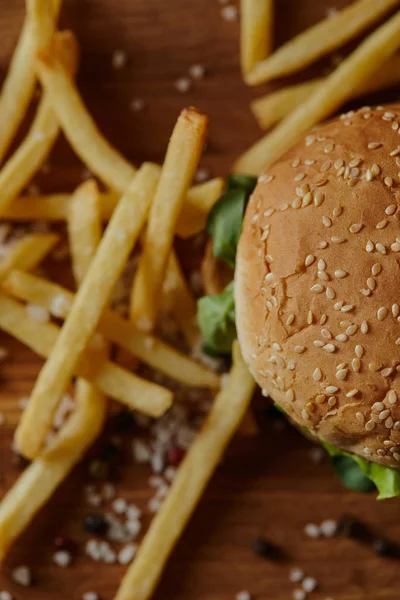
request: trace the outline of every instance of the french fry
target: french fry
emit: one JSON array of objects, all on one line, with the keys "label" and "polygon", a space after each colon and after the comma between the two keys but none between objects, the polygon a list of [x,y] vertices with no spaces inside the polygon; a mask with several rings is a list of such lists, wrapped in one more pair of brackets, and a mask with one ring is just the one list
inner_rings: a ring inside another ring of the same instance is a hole
[{"label": "french fry", "polygon": [[154,328],[158,310],[162,285],[169,254],[171,249],[177,220],[199,161],[203,146],[207,127],[207,118],[194,109],[185,109],[181,113],[174,128],[169,144],[154,200],[150,212],[145,241],[137,272],[133,283],[131,303],[131,317],[138,328],[149,331]]},{"label": "french fry", "polygon": [[241,356],[237,341],[233,348],[233,366],[226,385],[217,396],[204,426],[187,453],[171,486],[170,490],[159,511],[154,518],[134,560],[123,579],[115,600],[148,600],[155,588],[161,575],[167,560],[195,509],[206,486],[214,472],[228,444],[239,425],[249,405],[255,388],[255,384]]},{"label": "french fry", "polygon": [[[45,93],[39,104],[35,118],[25,139],[3,167],[0,172],[0,214],[21,191],[29,181],[36,173],[44,162],[56,140],[59,133],[58,122],[52,108],[48,95]],[[54,52],[72,75],[76,72],[78,59],[78,48],[76,38],[72,32],[67,31],[57,33],[54,38]]]},{"label": "french fry", "polygon": [[10,274],[13,269],[17,268],[28,271],[34,269],[56,244],[59,240],[59,236],[52,234],[34,234],[27,235],[19,240],[11,247],[9,252],[0,262],[0,281],[2,281]]},{"label": "french fry", "polygon": [[74,83],[60,61],[48,52],[37,63],[37,70],[40,81],[51,99],[52,105],[65,135],[71,145],[77,154],[93,173],[113,189],[121,193],[125,192],[137,171],[116,149],[111,146],[101,133],[85,106]]},{"label": "french fry", "polygon": [[246,77],[246,82],[250,85],[257,85],[275,78],[279,78],[300,70],[335,49],[343,45],[369,27],[386,13],[399,4],[398,0],[358,0],[345,8],[334,17],[328,17],[300,34],[285,44],[269,57],[259,63]]},{"label": "french fry", "polygon": [[[189,190],[186,202],[179,216],[176,228],[176,234],[180,237],[186,239],[202,231],[205,227],[207,216],[212,207],[220,196],[224,185],[224,180],[220,178],[215,178],[203,183],[195,185]],[[45,220],[55,222],[66,220],[68,214],[70,198],[70,194],[56,194],[47,196],[21,197],[17,198],[3,211],[3,217],[11,221],[22,222],[37,220]],[[118,193],[113,192],[100,194],[101,214],[102,219],[105,223],[110,219],[119,199]]]},{"label": "french fry", "polygon": [[[187,385],[215,389],[219,388],[220,380],[217,374],[196,362],[173,348],[156,337],[145,334],[135,329],[132,323],[123,319],[117,314],[109,310],[105,310],[99,323],[99,332],[107,339],[119,345],[133,354],[143,362],[171,378]],[[30,274],[14,270],[2,284],[7,293],[27,302],[43,307],[56,317],[61,318],[66,318],[74,301],[74,294],[63,287]]]},{"label": "french fry", "polygon": [[163,288],[163,304],[168,306],[185,338],[188,345],[191,348],[195,347],[199,340],[200,334],[196,321],[197,308],[196,307],[196,302],[186,282],[176,255],[172,249],[169,257],[166,272]]},{"label": "french fry", "polygon": [[176,235],[183,239],[186,239],[201,232],[205,229],[208,214],[213,206],[219,198],[222,192],[224,185],[224,180],[221,178],[215,178],[205,182],[194,186],[189,190],[186,202],[185,202],[176,224]]},{"label": "french fry", "polygon": [[[172,393],[167,389],[140,378],[109,361],[99,358],[99,353],[88,349],[82,355],[72,374],[77,375],[86,379],[105,394],[110,396],[126,405],[131,409],[138,410],[154,417],[162,415],[170,406],[172,402]],[[0,292],[0,328],[31,348],[35,353],[44,358],[50,356],[59,336],[60,330],[55,324],[41,322],[30,317],[24,306]]]},{"label": "french fry", "polygon": [[241,67],[243,76],[247,76],[257,64],[269,56],[272,50],[273,40],[273,0],[241,0],[240,11],[240,47]]},{"label": "french fry", "polygon": [[382,25],[357,47],[326,80],[323,86],[318,88],[308,99],[291,113],[269,134],[265,136],[240,157],[234,166],[234,170],[244,174],[259,175],[264,167],[269,165],[276,160],[315,125],[330,115],[348,99],[360,85],[377,72],[379,69],[400,46],[400,10],[392,18]]},{"label": "french fry", "polygon": [[145,163],[134,178],[131,185],[118,203],[85,278],[76,296],[72,310],[66,320],[51,354],[38,376],[27,408],[16,431],[16,443],[21,453],[29,458],[34,458],[40,450],[60,399],[67,386],[80,357],[94,332],[114,286],[120,275],[128,257],[146,221],[158,179],[158,171],[151,165]]},{"label": "french fry", "polygon": [[2,561],[8,549],[15,540],[26,528],[43,505],[48,501],[55,491],[99,434],[103,426],[105,413],[105,400],[98,397],[92,397],[95,393],[94,388],[88,393],[85,380],[78,380],[76,394],[76,407],[73,413],[63,427],[55,436],[39,457],[28,466],[0,503],[0,562]]},{"label": "french fry", "polygon": [[61,5],[61,0],[52,0],[53,19],[48,20],[49,0],[26,0],[26,14],[19,40],[10,64],[8,72],[3,85],[0,97],[0,163],[1,163],[13,139],[16,132],[24,117],[34,91],[36,79],[35,66],[36,53],[46,48],[52,38]]},{"label": "french fry", "polygon": [[89,267],[90,263],[101,240],[102,232],[100,214],[100,204],[99,191],[96,182],[92,180],[88,180],[79,186],[71,198],[69,206],[69,213],[67,224],[70,251],[72,262],[72,268],[76,282],[79,284],[82,280]]},{"label": "french fry", "polygon": [[[286,87],[256,99],[251,104],[252,111],[260,127],[264,129],[268,129],[280,121],[299,105],[310,97],[326,80],[326,78],[319,78],[310,81]],[[395,55],[387,61],[373,77],[367,81],[363,82],[359,88],[354,90],[353,97],[359,97],[380,90],[384,90],[400,83],[400,55]]]}]

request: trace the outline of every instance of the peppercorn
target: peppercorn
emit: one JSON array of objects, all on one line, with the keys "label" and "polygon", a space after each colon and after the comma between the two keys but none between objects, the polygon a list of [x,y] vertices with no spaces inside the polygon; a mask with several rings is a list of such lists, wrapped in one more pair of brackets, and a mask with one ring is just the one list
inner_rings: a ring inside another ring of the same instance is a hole
[{"label": "peppercorn", "polygon": [[339,520],[337,524],[337,531],[347,537],[361,540],[365,540],[369,537],[369,533],[366,527],[359,521],[351,515],[343,515]]},{"label": "peppercorn", "polygon": [[87,514],[83,522],[84,529],[87,533],[99,535],[104,535],[108,532],[109,525],[108,521],[105,519],[103,515],[97,513]]},{"label": "peppercorn", "polygon": [[100,461],[111,462],[115,461],[118,457],[120,453],[120,450],[117,445],[110,441],[106,441],[108,442],[103,443],[100,448],[98,457]]},{"label": "peppercorn", "polygon": [[374,552],[379,556],[386,556],[393,555],[395,552],[395,548],[393,544],[388,540],[384,538],[375,539],[372,545]]},{"label": "peppercorn", "polygon": [[266,538],[260,536],[254,539],[252,543],[252,549],[255,554],[264,558],[268,558],[274,553],[275,549],[274,545],[269,542]]},{"label": "peppercorn", "polygon": [[89,466],[89,472],[90,476],[94,479],[101,480],[106,480],[109,475],[109,464],[103,461],[97,460],[93,460]]},{"label": "peppercorn", "polygon": [[126,410],[122,410],[112,416],[109,422],[112,429],[119,433],[125,433],[130,432],[133,428],[135,423],[133,415],[130,411]]}]

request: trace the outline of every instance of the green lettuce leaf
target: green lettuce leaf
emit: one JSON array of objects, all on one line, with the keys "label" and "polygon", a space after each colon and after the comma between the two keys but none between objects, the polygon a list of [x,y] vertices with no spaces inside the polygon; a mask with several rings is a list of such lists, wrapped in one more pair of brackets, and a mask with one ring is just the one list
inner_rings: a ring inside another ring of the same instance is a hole
[{"label": "green lettuce leaf", "polygon": [[361,457],[347,453],[325,442],[320,441],[321,444],[332,458],[333,465],[339,477],[344,485],[353,490],[363,492],[369,492],[378,489],[378,500],[400,496],[400,470],[382,466],[372,462],[367,461]]},{"label": "green lettuce leaf", "polygon": [[198,322],[203,338],[206,352],[211,355],[230,354],[233,342],[237,338],[235,320],[235,308],[232,281],[223,292],[219,294],[206,296],[198,300],[198,309],[197,314]]}]

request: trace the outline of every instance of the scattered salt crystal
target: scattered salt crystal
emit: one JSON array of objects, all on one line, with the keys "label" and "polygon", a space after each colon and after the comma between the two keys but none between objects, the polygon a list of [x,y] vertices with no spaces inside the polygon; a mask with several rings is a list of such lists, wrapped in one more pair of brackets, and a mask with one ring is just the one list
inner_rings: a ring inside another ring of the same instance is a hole
[{"label": "scattered salt crystal", "polygon": [[148,506],[150,512],[155,513],[160,509],[162,502],[160,499],[156,498],[153,498],[149,501]]},{"label": "scattered salt crystal", "polygon": [[26,310],[30,317],[39,322],[48,322],[50,317],[48,311],[42,307],[35,305],[31,304],[27,304],[29,305],[26,305]]},{"label": "scattered salt crystal", "polygon": [[60,551],[55,552],[53,555],[53,559],[54,563],[61,567],[66,567],[70,566],[72,561],[72,557],[70,553],[69,552],[60,550]]},{"label": "scattered salt crystal", "polygon": [[164,473],[164,477],[168,480],[166,481],[172,482],[175,478],[177,473],[177,469],[175,467],[169,466],[165,469]]},{"label": "scattered salt crystal", "polygon": [[221,16],[226,22],[230,22],[237,21],[238,19],[238,10],[235,6],[231,5],[227,5],[229,6],[224,6],[221,10]]},{"label": "scattered salt crystal", "polygon": [[305,534],[309,537],[314,539],[320,537],[321,532],[319,526],[313,523],[309,523],[305,526],[304,530]]},{"label": "scattered salt crystal", "polygon": [[150,462],[151,454],[149,447],[141,440],[137,439],[138,440],[134,440],[132,446],[134,459],[137,463],[141,464]]},{"label": "scattered salt crystal", "polygon": [[183,77],[176,80],[175,85],[176,90],[181,93],[186,93],[191,89],[192,85],[190,79]]},{"label": "scattered salt crystal", "polygon": [[331,519],[325,519],[320,525],[320,530],[323,536],[330,538],[334,536],[336,534],[337,530],[337,523],[335,520]]},{"label": "scattered salt crystal", "polygon": [[154,473],[160,473],[162,472],[164,467],[165,461],[163,454],[159,453],[155,453],[151,458],[151,467]]},{"label": "scattered salt crystal", "polygon": [[135,520],[139,519],[142,515],[142,513],[140,509],[135,505],[131,504],[132,505],[129,505],[126,511],[126,516],[128,520]]},{"label": "scattered salt crystal", "polygon": [[148,482],[149,486],[153,488],[157,488],[163,485],[163,479],[161,476],[153,475],[149,477]]},{"label": "scattered salt crystal", "polygon": [[119,564],[124,565],[126,565],[130,563],[134,557],[137,551],[137,545],[135,544],[128,544],[123,548],[122,548],[118,554],[118,560]]},{"label": "scattered salt crystal", "polygon": [[14,568],[11,574],[13,581],[18,584],[27,587],[31,586],[32,580],[32,575],[30,569],[26,566],[19,566]]},{"label": "scattered salt crystal", "polygon": [[310,577],[307,577],[303,580],[302,585],[305,592],[309,593],[313,591],[317,588],[317,582],[314,578]]},{"label": "scattered salt crystal", "polygon": [[195,182],[200,183],[204,182],[210,179],[211,175],[209,170],[207,168],[201,167],[203,168],[198,168],[195,174],[194,178]]},{"label": "scattered salt crystal", "polygon": [[289,580],[294,583],[297,583],[302,581],[304,577],[304,573],[300,568],[296,567],[292,569],[291,570],[289,574]]},{"label": "scattered salt crystal", "polygon": [[113,510],[118,514],[123,514],[125,513],[127,508],[127,501],[121,498],[116,498],[112,504],[112,506]]},{"label": "scattered salt crystal", "polygon": [[83,600],[99,600],[99,595],[95,592],[91,591],[83,594],[82,599]]},{"label": "scattered salt crystal", "polygon": [[93,539],[91,539],[86,543],[85,550],[86,554],[91,558],[96,561],[100,560],[101,555],[100,550],[100,544],[97,540]]},{"label": "scattered salt crystal", "polygon": [[125,526],[127,531],[132,539],[136,539],[136,538],[139,534],[141,530],[142,526],[139,520],[133,519],[127,521]]},{"label": "scattered salt crystal", "polygon": [[251,594],[246,590],[242,590],[244,591],[241,591],[236,594],[236,600],[251,600]]},{"label": "scattered salt crystal", "polygon": [[127,61],[127,55],[125,51],[123,50],[118,49],[113,52],[112,59],[112,67],[117,70],[122,68],[126,65]]},{"label": "scattered salt crystal", "polygon": [[30,398],[25,396],[20,398],[18,403],[19,403],[20,408],[24,410],[27,406],[29,403]]},{"label": "scattered salt crystal", "polygon": [[109,483],[105,483],[102,488],[101,494],[104,501],[108,502],[109,501],[113,500],[115,497],[116,492],[115,487],[113,484]]},{"label": "scattered salt crystal", "polygon": [[204,65],[198,64],[193,64],[189,69],[189,75],[194,79],[200,79],[204,78],[206,71]]},{"label": "scattered salt crystal", "polygon": [[145,104],[144,100],[141,98],[137,97],[132,100],[130,106],[131,110],[135,112],[139,112],[144,109]]},{"label": "scattered salt crystal", "polygon": [[0,591],[0,600],[13,600],[12,594],[7,591],[3,590],[4,591]]},{"label": "scattered salt crystal", "polygon": [[297,589],[293,591],[293,599],[296,600],[305,600],[306,596],[306,592],[305,591],[300,589]]}]

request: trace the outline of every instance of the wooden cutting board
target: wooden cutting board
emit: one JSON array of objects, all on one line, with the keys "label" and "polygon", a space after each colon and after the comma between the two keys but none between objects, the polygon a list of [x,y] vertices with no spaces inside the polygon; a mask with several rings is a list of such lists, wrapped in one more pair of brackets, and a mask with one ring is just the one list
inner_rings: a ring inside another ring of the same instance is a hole
[{"label": "wooden cutting board", "polygon": [[[283,429],[270,422],[257,437],[235,439],[172,557],[156,594],[157,599],[192,600],[229,600],[241,589],[248,589],[257,600],[285,600],[291,598],[294,586],[288,579],[289,570],[296,564],[319,581],[319,589],[310,596],[318,600],[400,599],[399,561],[375,557],[370,546],[340,537],[330,540],[312,540],[304,535],[304,525],[351,512],[381,534],[400,542],[400,500],[377,503],[373,496],[362,496],[344,490],[334,477],[327,460],[316,466],[310,459],[310,444],[288,426]],[[133,161],[161,160],[175,118],[183,105],[194,104],[211,116],[211,134],[203,165],[214,174],[226,174],[234,158],[260,135],[249,110],[249,100],[265,89],[246,89],[240,78],[238,66],[238,22],[226,22],[220,17],[221,5],[215,0],[65,0],[61,24],[76,31],[82,50],[79,84],[88,106],[107,137]],[[125,568],[94,564],[83,553],[81,522],[87,508],[82,501],[86,467],[82,465],[73,474],[15,546],[0,573],[0,589],[10,590],[17,600],[79,600],[85,591],[96,590],[103,600],[111,600]],[[31,352],[1,333],[0,344],[10,349],[10,357],[1,369],[0,410],[6,414],[7,424],[0,429],[0,497],[18,475],[10,447],[14,427],[20,413],[19,399],[29,394],[41,363]],[[276,41],[277,45],[325,15],[333,0],[276,0]],[[61,191],[70,188],[80,180],[82,169],[65,142],[59,141],[49,174],[38,177],[42,190]],[[23,0],[0,0],[0,68],[5,72],[23,17]],[[126,464],[117,485],[119,495],[145,507],[150,494],[147,468]],[[52,564],[53,539],[60,534],[70,537],[79,544],[74,565],[66,570]],[[254,537],[261,534],[286,551],[286,560],[267,560],[255,557],[249,547]],[[201,63],[208,69],[206,79],[194,83],[192,90],[184,96],[177,91],[173,82],[187,75],[190,65]],[[34,572],[36,584],[28,589],[17,586],[9,580],[12,567],[27,563]],[[127,51],[127,67],[115,72],[110,61],[115,49]],[[325,60],[317,67],[297,79],[329,70],[330,60]],[[143,98],[146,107],[139,113],[130,110],[132,99]],[[334,0],[337,8],[347,4],[347,0]]]}]

